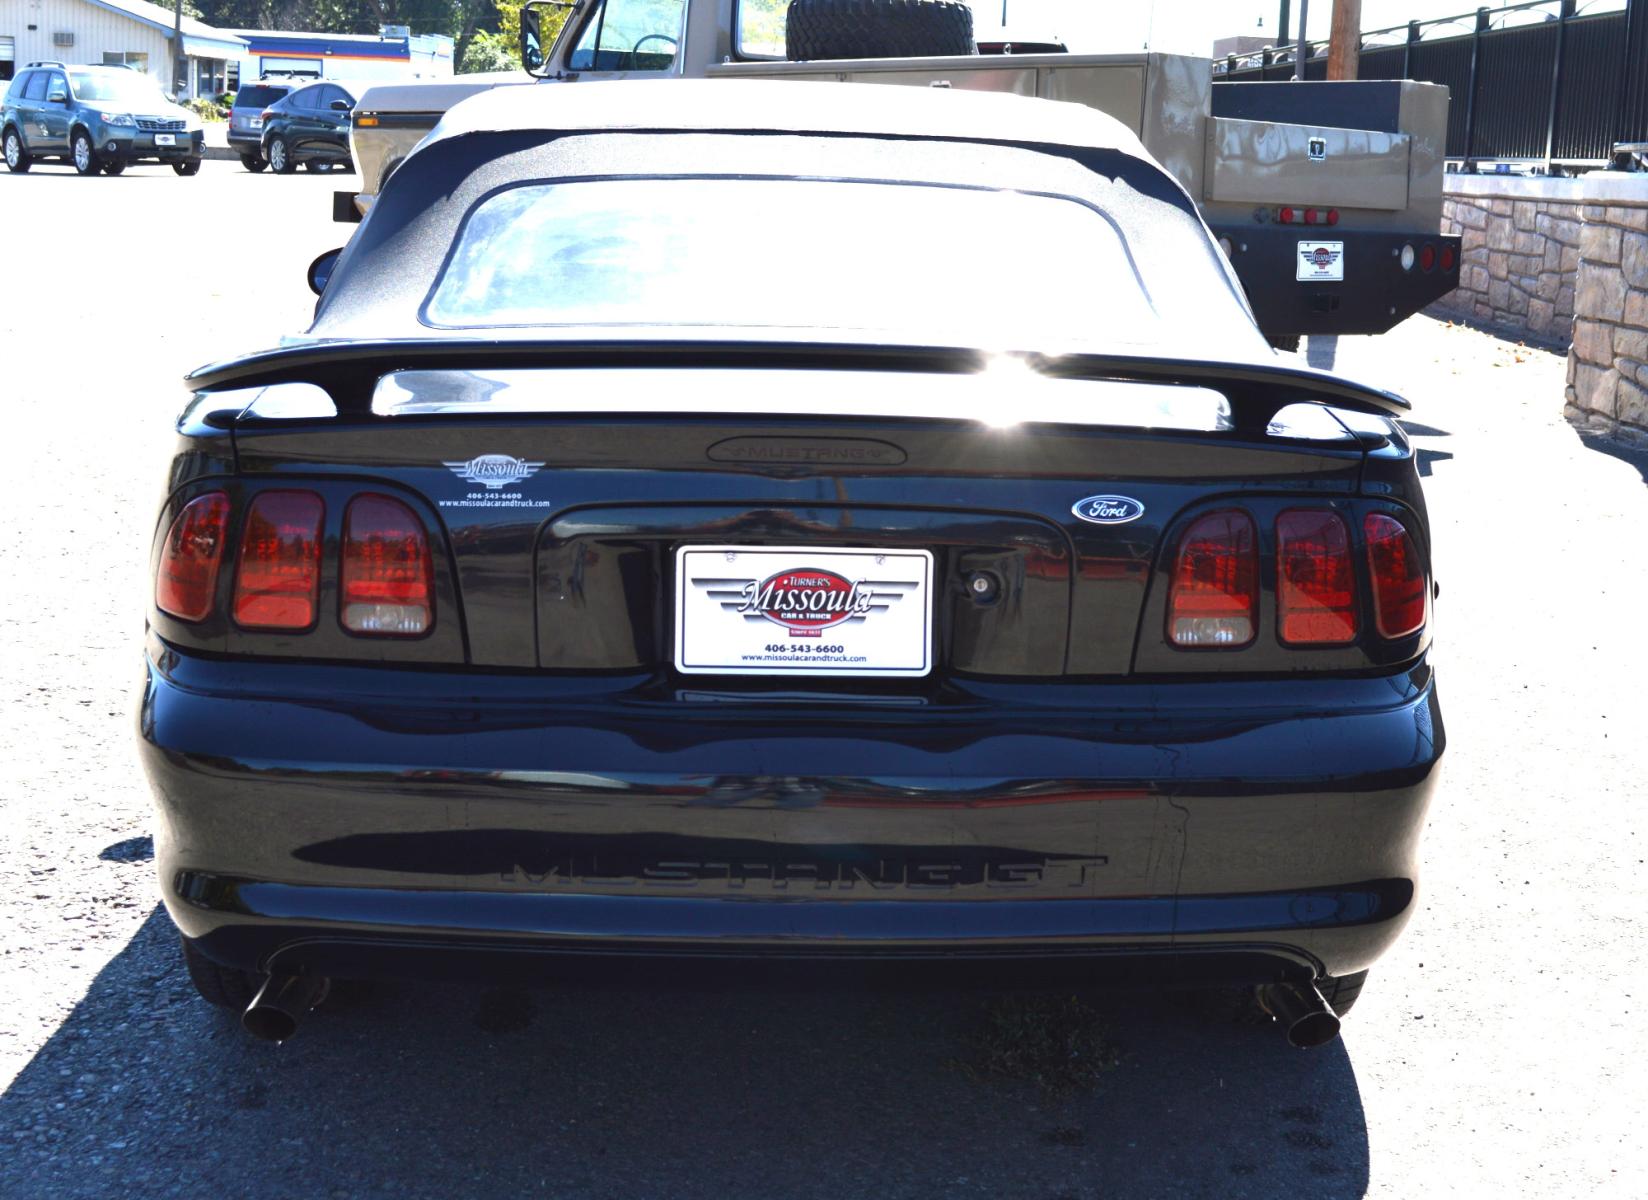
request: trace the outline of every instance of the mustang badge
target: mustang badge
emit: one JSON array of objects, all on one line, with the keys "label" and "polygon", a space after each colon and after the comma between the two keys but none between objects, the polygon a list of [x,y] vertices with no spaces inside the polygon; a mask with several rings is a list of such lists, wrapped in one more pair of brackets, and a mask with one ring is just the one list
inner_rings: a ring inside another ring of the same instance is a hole
[{"label": "mustang badge", "polygon": [[529,478],[544,466],[544,462],[532,462],[503,454],[484,454],[466,461],[444,461],[443,465],[466,482],[480,484],[490,490],[498,490],[518,483]]}]

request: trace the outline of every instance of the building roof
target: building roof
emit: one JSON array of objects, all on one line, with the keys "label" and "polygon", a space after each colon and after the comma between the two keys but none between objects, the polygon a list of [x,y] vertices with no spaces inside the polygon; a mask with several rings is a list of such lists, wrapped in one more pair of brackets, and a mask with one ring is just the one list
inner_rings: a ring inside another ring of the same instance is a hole
[{"label": "building roof", "polygon": [[[1083,105],[995,93],[907,87],[843,86],[834,82],[761,80],[671,79],[667,80],[590,82],[569,86],[489,89],[459,102],[446,112],[431,139],[472,133],[517,130],[674,130],[790,132],[922,137],[964,141],[1113,149],[1141,158],[1150,158],[1134,134],[1117,120]],[[378,109],[387,89],[374,87],[361,106]],[[441,85],[426,83],[420,91],[433,94]]]},{"label": "building roof", "polygon": [[[125,15],[164,32],[168,37],[174,31],[175,10],[141,0],[85,0],[90,3],[107,10]],[[182,16],[181,29],[186,39],[191,37],[232,45],[240,44],[242,40],[230,31],[216,28],[190,16]]]}]

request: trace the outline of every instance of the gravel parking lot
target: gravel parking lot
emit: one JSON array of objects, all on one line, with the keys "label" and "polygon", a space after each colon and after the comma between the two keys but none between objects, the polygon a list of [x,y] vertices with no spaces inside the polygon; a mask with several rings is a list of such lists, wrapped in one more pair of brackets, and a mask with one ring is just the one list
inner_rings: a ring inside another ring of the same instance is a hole
[{"label": "gravel parking lot", "polygon": [[193,995],[151,878],[148,798],[133,748],[148,551],[185,370],[303,328],[312,303],[303,268],[349,231],[329,222],[329,192],[355,182],[345,175],[273,177],[210,161],[194,179],[149,166],[90,180],[53,165],[0,179],[0,400],[6,419],[0,576],[12,634],[0,670],[0,1155],[0,1196],[454,1196],[481,1192],[567,1196],[1215,1197],[1484,1195],[1640,1197],[1646,1193],[1648,828],[1648,642],[1638,629],[1648,591],[1648,457],[1585,443],[1560,419],[1564,358],[1419,317],[1383,338],[1309,344],[1311,360],[1408,394],[1426,461],[1441,585],[1438,661],[1452,747],[1427,836],[1423,903],[1405,938],[1376,971],[1340,1042],[1309,1054],[1210,1005],[1151,995],[1099,999],[1120,1063],[1089,1093],[1054,1099],[1029,1082],[978,1082],[965,1068],[986,1004],[968,995],[710,994],[655,987],[595,994],[381,986],[314,1016],[286,1047],[256,1044]]}]

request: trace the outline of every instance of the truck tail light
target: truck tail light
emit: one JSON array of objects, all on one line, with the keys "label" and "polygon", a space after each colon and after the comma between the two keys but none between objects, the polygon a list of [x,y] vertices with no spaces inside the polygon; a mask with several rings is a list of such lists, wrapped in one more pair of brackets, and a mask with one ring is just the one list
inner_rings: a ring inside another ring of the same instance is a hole
[{"label": "truck tail light", "polygon": [[1428,243],[1423,245],[1419,253],[1419,265],[1422,272],[1428,273],[1434,269],[1436,261],[1436,251],[1434,246]]},{"label": "truck tail light", "polygon": [[1416,546],[1404,525],[1394,517],[1379,512],[1367,516],[1363,523],[1373,595],[1376,627],[1382,638],[1397,639],[1413,635],[1423,628],[1426,619],[1428,580]]},{"label": "truck tail light", "polygon": [[1441,268],[1445,273],[1453,270],[1455,263],[1455,253],[1452,246],[1444,246],[1440,253],[1440,262]]},{"label": "truck tail light", "polygon": [[1196,519],[1183,535],[1178,548],[1168,604],[1168,636],[1171,643],[1183,647],[1238,647],[1254,640],[1256,626],[1258,568],[1254,522],[1246,513],[1234,510],[1211,513]]},{"label": "truck tail light", "polygon": [[320,573],[321,531],[324,508],[321,497],[309,491],[281,490],[260,492],[253,501],[247,515],[240,546],[232,614],[237,625],[247,628],[275,630],[302,630],[314,624]]},{"label": "truck tail light", "polygon": [[167,532],[158,563],[154,601],[160,610],[180,620],[194,622],[202,621],[212,610],[223,549],[225,544],[230,504],[225,493],[217,492],[200,496],[188,503],[176,517]]},{"label": "truck tail light", "polygon": [[352,500],[345,514],[343,538],[340,621],[347,630],[359,634],[387,636],[419,636],[433,627],[432,560],[426,532],[420,520],[405,504],[386,496],[366,494]]},{"label": "truck tail light", "polygon": [[1357,634],[1355,577],[1348,530],[1341,516],[1329,510],[1288,510],[1277,518],[1278,572],[1278,629],[1282,642],[1292,644],[1343,644],[1354,640]]}]

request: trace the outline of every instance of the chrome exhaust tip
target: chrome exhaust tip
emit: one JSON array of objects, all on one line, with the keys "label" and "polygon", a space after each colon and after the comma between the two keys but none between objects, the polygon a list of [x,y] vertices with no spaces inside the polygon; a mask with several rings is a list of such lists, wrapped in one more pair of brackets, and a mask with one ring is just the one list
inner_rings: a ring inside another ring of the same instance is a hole
[{"label": "chrome exhaust tip", "polygon": [[1275,983],[1261,986],[1258,990],[1259,1003],[1278,1022],[1291,1045],[1303,1049],[1316,1048],[1334,1040],[1340,1034],[1341,1022],[1314,984]]},{"label": "chrome exhaust tip", "polygon": [[329,979],[318,976],[277,975],[268,977],[243,1013],[241,1020],[243,1028],[254,1037],[279,1044],[287,1040],[295,1033],[300,1020],[323,1001],[329,989]]}]

